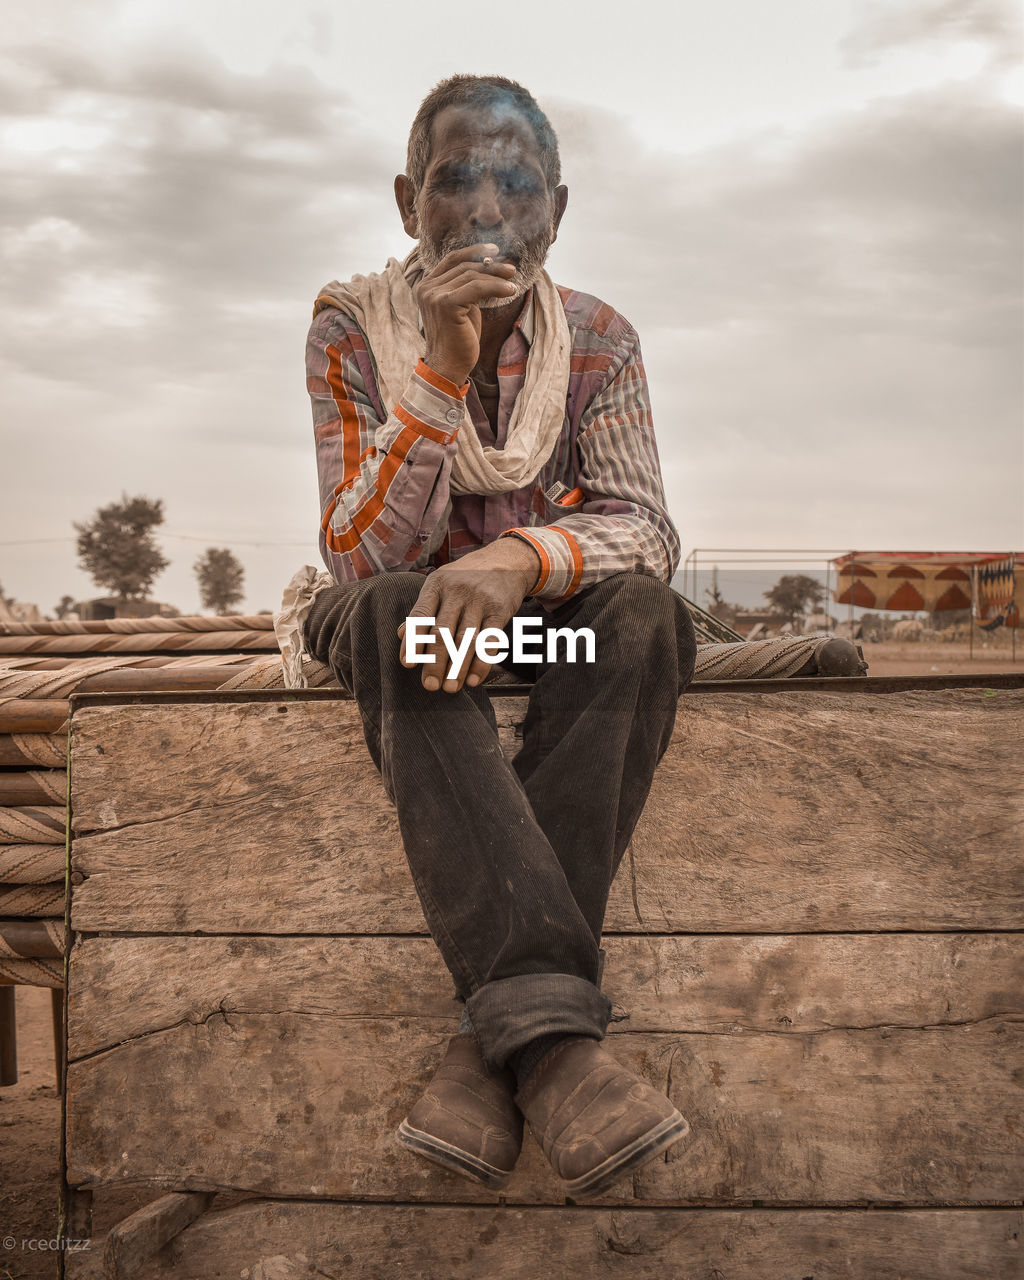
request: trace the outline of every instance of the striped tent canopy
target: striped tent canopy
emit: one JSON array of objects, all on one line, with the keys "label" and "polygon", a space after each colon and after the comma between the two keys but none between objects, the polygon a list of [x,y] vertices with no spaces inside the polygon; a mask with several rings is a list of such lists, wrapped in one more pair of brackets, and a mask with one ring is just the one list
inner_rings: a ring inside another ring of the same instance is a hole
[{"label": "striped tent canopy", "polygon": [[1014,626],[1018,615],[1014,601],[1024,596],[1024,553],[1004,552],[851,552],[833,562],[838,582],[832,592],[835,602],[879,610],[939,612],[971,608],[982,623],[1000,618]]}]

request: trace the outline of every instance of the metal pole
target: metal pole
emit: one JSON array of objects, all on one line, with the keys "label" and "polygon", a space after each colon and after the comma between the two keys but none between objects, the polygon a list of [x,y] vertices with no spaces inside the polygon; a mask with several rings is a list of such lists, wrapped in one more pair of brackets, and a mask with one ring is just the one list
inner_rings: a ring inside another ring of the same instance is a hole
[{"label": "metal pole", "polygon": [[972,600],[969,618],[969,660],[973,661],[974,620],[975,612],[977,605],[977,566],[973,564],[971,570],[972,592]]}]

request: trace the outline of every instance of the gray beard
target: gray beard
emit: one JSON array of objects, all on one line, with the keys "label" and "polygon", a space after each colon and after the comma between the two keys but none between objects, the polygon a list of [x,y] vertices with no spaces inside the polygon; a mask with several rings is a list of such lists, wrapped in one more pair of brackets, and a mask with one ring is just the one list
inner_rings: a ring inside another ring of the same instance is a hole
[{"label": "gray beard", "polygon": [[515,263],[516,271],[510,282],[515,286],[515,293],[506,297],[486,299],[478,304],[482,310],[502,307],[519,300],[533,285],[542,271],[554,234],[553,226],[529,243],[514,234],[491,232],[485,242],[482,233],[471,232],[446,236],[438,244],[421,237],[419,243],[419,253],[426,272],[437,267],[446,255],[456,250],[483,242],[498,244],[499,255]]}]

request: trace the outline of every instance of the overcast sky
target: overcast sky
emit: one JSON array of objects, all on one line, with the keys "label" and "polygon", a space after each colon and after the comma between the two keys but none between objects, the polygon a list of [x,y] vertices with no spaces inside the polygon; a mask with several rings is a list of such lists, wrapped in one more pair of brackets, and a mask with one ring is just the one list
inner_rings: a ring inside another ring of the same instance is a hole
[{"label": "overcast sky", "polygon": [[7,1],[0,70],[0,585],[51,612],[59,597],[97,594],[76,563],[72,525],[127,491],[164,499],[166,570],[153,593],[188,612],[199,609],[192,563],[207,546],[231,546],[247,570],[247,609],[275,608],[294,567],[317,562],[318,495],[302,354],[312,301],[321,282],[373,269],[408,250],[391,192],[417,102],[438,79],[457,71],[510,74],[530,87],[558,129],[571,201],[548,267],[556,280],[607,299],[639,329],[649,375],[667,490],[684,547],[1024,550],[1024,430],[1022,426],[1022,78],[1019,5],[1011,0],[686,0],[563,6],[532,0],[502,8],[456,3],[329,4],[305,0],[60,0],[32,6]]}]

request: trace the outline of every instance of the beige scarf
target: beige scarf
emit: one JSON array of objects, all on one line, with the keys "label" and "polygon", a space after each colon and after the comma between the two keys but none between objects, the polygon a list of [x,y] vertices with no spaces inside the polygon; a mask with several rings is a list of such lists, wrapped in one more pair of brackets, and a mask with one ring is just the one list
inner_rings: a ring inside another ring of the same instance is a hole
[{"label": "beige scarf", "polygon": [[[517,491],[536,477],[556,446],[564,420],[570,368],[571,339],[561,299],[547,272],[542,271],[534,286],[534,335],[527,359],[524,386],[515,403],[503,449],[482,445],[467,413],[458,438],[458,450],[449,482],[453,493],[486,494]],[[377,367],[379,388],[385,408],[390,413],[401,398],[417,361],[425,351],[425,339],[420,330],[415,288],[424,271],[417,249],[402,263],[389,258],[383,273],[356,276],[348,282],[333,281],[322,288],[314,306],[314,315],[326,306],[336,306],[354,319],[366,335]],[[441,521],[442,538],[448,518]]]}]

